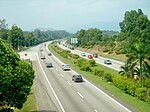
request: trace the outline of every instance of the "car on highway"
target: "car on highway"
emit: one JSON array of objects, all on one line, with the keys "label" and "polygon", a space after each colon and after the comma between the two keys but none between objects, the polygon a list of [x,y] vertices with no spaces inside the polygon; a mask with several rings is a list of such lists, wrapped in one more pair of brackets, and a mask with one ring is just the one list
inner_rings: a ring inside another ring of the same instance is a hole
[{"label": "car on highway", "polygon": [[40,49],[40,51],[43,51],[43,49]]},{"label": "car on highway", "polygon": [[89,60],[90,59],[93,59],[93,56],[91,54],[87,56]]},{"label": "car on highway", "polygon": [[46,59],[44,55],[41,55],[40,58],[42,59]]},{"label": "car on highway", "polygon": [[98,58],[98,54],[97,53],[93,53],[93,57],[96,58]]},{"label": "car on highway", "polygon": [[50,62],[46,62],[46,67],[49,68],[53,67],[52,63]]},{"label": "car on highway", "polygon": [[48,52],[48,56],[51,56],[53,54],[50,52]]},{"label": "car on highway", "polygon": [[70,70],[71,69],[69,65],[68,64],[64,64],[63,63],[62,68],[65,72],[65,70]]},{"label": "car on highway", "polygon": [[81,75],[79,74],[74,75],[72,77],[72,81],[77,82],[83,82],[83,79]]},{"label": "car on highway", "polygon": [[104,64],[111,65],[113,63],[109,60],[104,60]]},{"label": "car on highway", "polygon": [[86,57],[86,54],[85,53],[81,53],[81,56]]}]

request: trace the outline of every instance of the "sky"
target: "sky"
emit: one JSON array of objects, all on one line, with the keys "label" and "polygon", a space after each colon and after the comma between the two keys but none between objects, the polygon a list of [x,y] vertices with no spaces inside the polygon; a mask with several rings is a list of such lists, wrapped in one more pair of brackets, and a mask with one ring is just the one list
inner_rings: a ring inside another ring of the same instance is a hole
[{"label": "sky", "polygon": [[0,0],[0,19],[6,19],[6,21],[9,25],[9,29],[14,24],[20,27],[22,30],[26,31],[30,31],[37,28],[50,28],[58,30],[65,30],[69,32],[75,32],[81,29],[95,28],[95,27],[100,29],[101,30],[109,30],[120,31],[119,24],[123,19],[126,11],[142,9],[143,13],[148,16],[149,19],[150,17],[150,0]]}]

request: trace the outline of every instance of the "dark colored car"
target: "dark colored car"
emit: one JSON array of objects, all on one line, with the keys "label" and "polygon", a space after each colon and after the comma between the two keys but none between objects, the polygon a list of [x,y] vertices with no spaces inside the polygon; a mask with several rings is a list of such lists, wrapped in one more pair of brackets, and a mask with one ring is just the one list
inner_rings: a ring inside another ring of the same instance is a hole
[{"label": "dark colored car", "polygon": [[83,82],[83,79],[81,75],[79,74],[74,75],[72,77],[72,81],[77,82]]},{"label": "dark colored car", "polygon": [[104,64],[108,64],[109,65],[113,63],[109,60],[105,60],[104,63]]},{"label": "dark colored car", "polygon": [[98,58],[98,54],[96,53],[94,53],[93,56],[94,58]]},{"label": "dark colored car", "polygon": [[48,68],[53,67],[52,63],[50,62],[46,62],[46,67]]},{"label": "dark colored car", "polygon": [[81,56],[85,57],[87,55],[85,53],[81,53]]},{"label": "dark colored car", "polygon": [[89,60],[90,59],[93,59],[93,56],[92,55],[88,55]]},{"label": "dark colored car", "polygon": [[41,55],[40,58],[42,59],[46,59],[45,56]]},{"label": "dark colored car", "polygon": [[49,51],[48,56],[51,56],[53,54],[50,52]]}]

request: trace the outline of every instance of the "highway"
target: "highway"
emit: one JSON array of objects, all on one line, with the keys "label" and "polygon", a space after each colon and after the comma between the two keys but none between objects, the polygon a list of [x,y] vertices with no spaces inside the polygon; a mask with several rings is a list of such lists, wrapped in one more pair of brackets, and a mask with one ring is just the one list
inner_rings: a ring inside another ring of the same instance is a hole
[{"label": "highway", "polygon": [[[115,70],[120,71],[121,70],[121,66],[122,66],[126,63],[123,62],[111,59],[108,60],[111,60],[112,64],[110,65],[104,64],[104,60],[105,60],[109,59],[101,56],[98,56],[98,58],[93,58],[96,62],[97,63],[110,68]],[[81,58],[82,56],[81,57],[81,53],[86,53],[86,55],[89,55],[91,53],[84,52],[76,49],[72,50],[71,50],[68,48],[64,46],[62,45],[64,44],[57,44],[60,48],[68,50],[72,51],[71,52],[71,53],[79,55]],[[82,57],[87,59],[88,59],[87,56],[86,57]]]},{"label": "highway", "polygon": [[[27,59],[29,58],[32,62],[33,60],[33,66],[35,70],[36,77],[34,83],[34,91],[37,103],[38,111],[59,112],[131,112],[131,110],[130,110],[121,104],[92,84],[89,81],[84,78],[84,82],[81,82],[77,83],[72,81],[72,75],[76,74],[76,72],[72,70],[68,71],[63,71],[61,67],[63,63],[53,55],[52,56],[48,56],[48,50],[46,46],[42,45],[39,45],[27,50],[20,53],[21,58],[23,59]],[[53,67],[51,68],[47,68],[45,63],[49,60],[51,63],[52,61]],[[40,59],[41,54],[42,56],[43,55],[47,58],[45,59]],[[28,55],[26,56],[23,54],[27,53]],[[40,50],[42,49],[43,51]]]}]

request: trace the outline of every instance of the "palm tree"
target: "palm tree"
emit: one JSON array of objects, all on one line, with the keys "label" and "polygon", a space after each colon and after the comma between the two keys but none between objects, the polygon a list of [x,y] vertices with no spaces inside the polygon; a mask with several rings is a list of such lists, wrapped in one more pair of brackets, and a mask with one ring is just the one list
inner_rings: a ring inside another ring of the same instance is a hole
[{"label": "palm tree", "polygon": [[[132,53],[131,51],[130,56],[129,58],[131,59],[133,68],[136,68],[137,65],[139,65],[139,69],[138,71],[140,72],[137,72],[140,77],[140,86],[143,87],[143,83],[142,79],[143,81],[143,76],[144,74],[149,76],[150,73],[149,72],[150,65],[149,64],[150,60],[149,56],[150,58],[150,50],[149,46],[139,42],[135,44],[134,44],[132,48],[131,47]],[[135,72],[134,70],[133,72]]]}]

